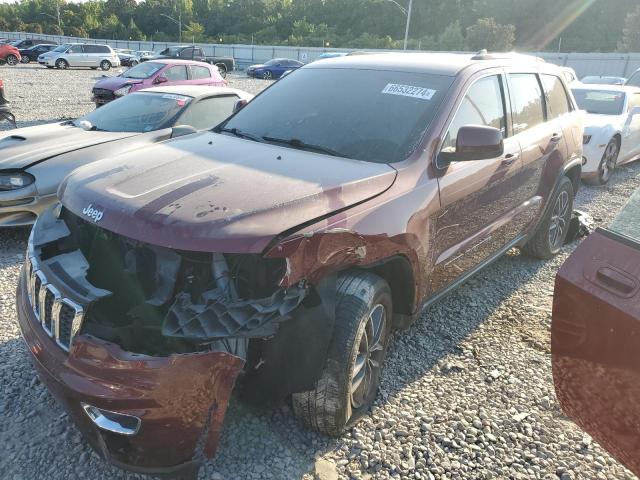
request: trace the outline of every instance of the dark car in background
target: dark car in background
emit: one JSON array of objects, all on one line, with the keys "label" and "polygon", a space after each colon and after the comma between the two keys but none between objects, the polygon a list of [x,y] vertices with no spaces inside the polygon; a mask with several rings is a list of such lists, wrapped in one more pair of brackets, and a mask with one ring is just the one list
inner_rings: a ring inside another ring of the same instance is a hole
[{"label": "dark car in background", "polygon": [[10,43],[15,47],[19,49],[24,49],[29,48],[36,45],[44,44],[57,45],[56,41],[37,39],[32,39],[28,39],[16,40]]},{"label": "dark car in background", "polygon": [[557,397],[564,413],[573,420],[619,461],[636,474],[640,475],[640,225],[640,190],[637,190],[608,228],[600,228],[586,238],[565,262],[557,274],[554,293],[551,334],[553,378]]},{"label": "dark car in background", "polygon": [[144,58],[140,58],[140,61],[148,61],[156,59],[167,59],[169,58],[187,60],[195,60],[211,64],[217,66],[222,77],[226,78],[227,72],[235,70],[235,61],[233,57],[224,57],[206,56],[202,48],[192,45],[182,45],[169,47],[163,50],[154,56]]},{"label": "dark car in background", "polygon": [[21,63],[38,62],[38,56],[42,54],[46,53],[56,48],[58,46],[54,44],[40,44],[24,49],[20,49],[19,51],[21,55]]},{"label": "dark car in background", "polygon": [[249,77],[267,79],[278,79],[286,72],[293,71],[305,65],[301,62],[295,60],[283,58],[277,58],[268,61],[262,64],[253,65],[247,68],[246,72]]},{"label": "dark car in background", "polygon": [[364,416],[375,400],[391,329],[412,324],[422,309],[516,246],[537,258],[552,258],[563,246],[580,177],[583,120],[557,66],[514,55],[384,54],[330,59],[309,64],[262,93],[214,129],[154,144],[76,169],[58,189],[61,206],[45,211],[33,228],[17,293],[18,323],[42,381],[59,400],[90,444],[112,463],[138,471],[178,473],[215,454],[229,397],[239,374],[244,370],[242,394],[263,404],[291,398],[295,414],[306,426],[335,437]]}]

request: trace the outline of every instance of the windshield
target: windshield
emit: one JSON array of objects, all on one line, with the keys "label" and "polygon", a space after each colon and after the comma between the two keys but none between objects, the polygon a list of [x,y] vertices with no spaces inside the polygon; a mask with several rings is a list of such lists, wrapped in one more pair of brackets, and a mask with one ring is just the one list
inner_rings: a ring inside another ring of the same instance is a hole
[{"label": "windshield", "polygon": [[51,51],[55,52],[64,52],[72,45],[64,44],[66,45],[61,45]]},{"label": "windshield", "polygon": [[640,87],[640,70],[638,70],[630,77],[626,84],[626,85],[631,86]]},{"label": "windshield", "polygon": [[139,79],[146,79],[150,77],[164,67],[164,64],[151,62],[144,62],[146,63],[141,63],[131,68],[122,74],[122,77],[126,78]]},{"label": "windshield", "polygon": [[74,121],[75,126],[80,126],[80,122],[84,120],[90,122],[95,130],[115,132],[138,132],[142,133],[170,127],[193,98],[181,95],[143,92],[137,92],[106,104],[85,116]]},{"label": "windshield", "polygon": [[[264,94],[257,97],[220,127],[263,141],[303,149],[331,152],[335,155],[367,161],[384,163],[402,161],[412,153],[432,120],[452,81],[452,77],[427,74],[372,70],[304,68],[272,85]],[[273,139],[290,140],[286,143]]]},{"label": "windshield", "polygon": [[280,59],[273,59],[264,63],[265,66],[273,66],[277,64],[282,62],[282,60]]},{"label": "windshield", "polygon": [[593,114],[610,115],[619,115],[623,113],[625,97],[624,93],[615,91],[575,89],[572,91],[580,109],[585,110],[589,113]]}]

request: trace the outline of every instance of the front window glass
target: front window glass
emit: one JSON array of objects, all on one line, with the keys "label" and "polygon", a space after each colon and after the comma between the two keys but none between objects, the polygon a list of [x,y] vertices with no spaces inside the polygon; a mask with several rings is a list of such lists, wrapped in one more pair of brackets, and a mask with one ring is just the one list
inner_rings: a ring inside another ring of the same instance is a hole
[{"label": "front window glass", "polygon": [[630,238],[640,243],[640,189],[637,189],[628,202],[611,224],[609,228],[612,231]]},{"label": "front window glass", "polygon": [[100,108],[73,122],[76,126],[80,126],[83,120],[90,122],[92,129],[96,130],[116,132],[138,132],[142,133],[172,126],[174,121],[182,112],[193,98],[181,95],[143,92],[138,92],[108,103]]},{"label": "front window glass", "polygon": [[[377,70],[304,68],[276,83],[241,110],[223,126],[227,129],[235,129],[267,143],[281,144],[286,147],[328,153],[338,156],[380,163],[397,162],[406,159],[416,148],[435,115],[452,82],[452,77],[430,74]],[[278,142],[272,139],[287,140],[291,142]]]},{"label": "front window glass", "polygon": [[188,80],[187,67],[188,66],[182,65],[180,66],[175,66],[168,69],[163,73],[169,82]]},{"label": "front window glass", "polygon": [[151,62],[143,62],[145,63],[140,63],[134,67],[131,68],[122,74],[122,77],[126,78],[141,79],[145,79],[150,77],[164,67],[164,64]]},{"label": "front window glass", "polygon": [[623,92],[600,90],[573,89],[575,99],[580,109],[592,114],[611,115],[619,115],[623,113],[625,98]]},{"label": "front window glass", "polygon": [[536,74],[511,74],[510,79],[513,114],[513,129],[516,134],[536,126],[545,122],[545,112],[541,88]]},{"label": "front window glass", "polygon": [[480,79],[472,85],[462,101],[445,137],[442,149],[445,152],[455,152],[458,132],[461,127],[471,125],[487,126],[496,128],[501,130],[506,137],[506,122],[500,81],[499,76],[495,75]]}]

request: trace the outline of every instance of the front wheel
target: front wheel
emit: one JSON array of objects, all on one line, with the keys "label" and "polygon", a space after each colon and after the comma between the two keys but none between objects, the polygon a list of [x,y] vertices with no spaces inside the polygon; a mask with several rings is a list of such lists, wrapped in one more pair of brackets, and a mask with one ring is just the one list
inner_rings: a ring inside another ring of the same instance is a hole
[{"label": "front wheel", "polygon": [[550,259],[558,253],[564,244],[568,231],[573,210],[574,192],[572,181],[568,177],[563,176],[558,186],[554,195],[550,200],[550,207],[533,236],[523,248],[524,253],[540,259]]},{"label": "front wheel", "polygon": [[273,75],[271,71],[265,71],[262,76],[263,79],[267,80],[271,80],[273,77]]},{"label": "front wheel", "polygon": [[56,68],[61,69],[67,69],[69,66],[66,60],[62,59],[60,59],[55,62],[55,64]]},{"label": "front wheel", "polygon": [[101,70],[106,71],[110,70],[111,68],[111,64],[109,61],[105,60],[103,60],[100,64],[100,66]]},{"label": "front wheel", "polygon": [[6,61],[7,65],[12,66],[14,66],[18,64],[19,62],[17,56],[11,54],[6,57]]},{"label": "front wheel", "polygon": [[334,330],[323,372],[313,390],[292,394],[294,412],[300,421],[316,431],[333,436],[338,436],[350,425],[356,421],[371,407],[378,389],[382,366],[390,333],[392,317],[392,301],[390,289],[385,280],[370,272],[355,272],[340,276],[338,282]]},{"label": "front wheel", "polygon": [[619,154],[619,143],[617,139],[613,137],[607,145],[597,170],[598,176],[592,179],[586,179],[586,182],[595,185],[604,185],[608,183],[611,178],[616,166]]}]

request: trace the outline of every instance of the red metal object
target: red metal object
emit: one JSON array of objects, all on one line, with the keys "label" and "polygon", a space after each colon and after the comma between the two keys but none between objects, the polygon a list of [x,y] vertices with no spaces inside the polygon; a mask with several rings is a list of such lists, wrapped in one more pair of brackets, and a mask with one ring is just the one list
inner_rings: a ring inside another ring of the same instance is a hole
[{"label": "red metal object", "polygon": [[[239,358],[226,353],[214,352],[157,358],[123,352],[118,346],[95,338],[82,335],[76,338],[68,355],[46,334],[28,306],[23,271],[18,288],[18,321],[41,381],[48,387],[95,449],[113,463],[137,471],[174,470],[214,455],[228,402],[236,378],[245,363]],[[82,402],[96,407],[138,417],[142,420],[139,432],[135,435],[128,437],[107,432],[96,427],[83,410]]]},{"label": "red metal object", "polygon": [[636,474],[640,473],[640,355],[640,250],[598,230],[589,236],[567,260],[557,275],[554,296],[552,328],[552,355],[554,384],[559,402],[564,412],[614,456]]}]

